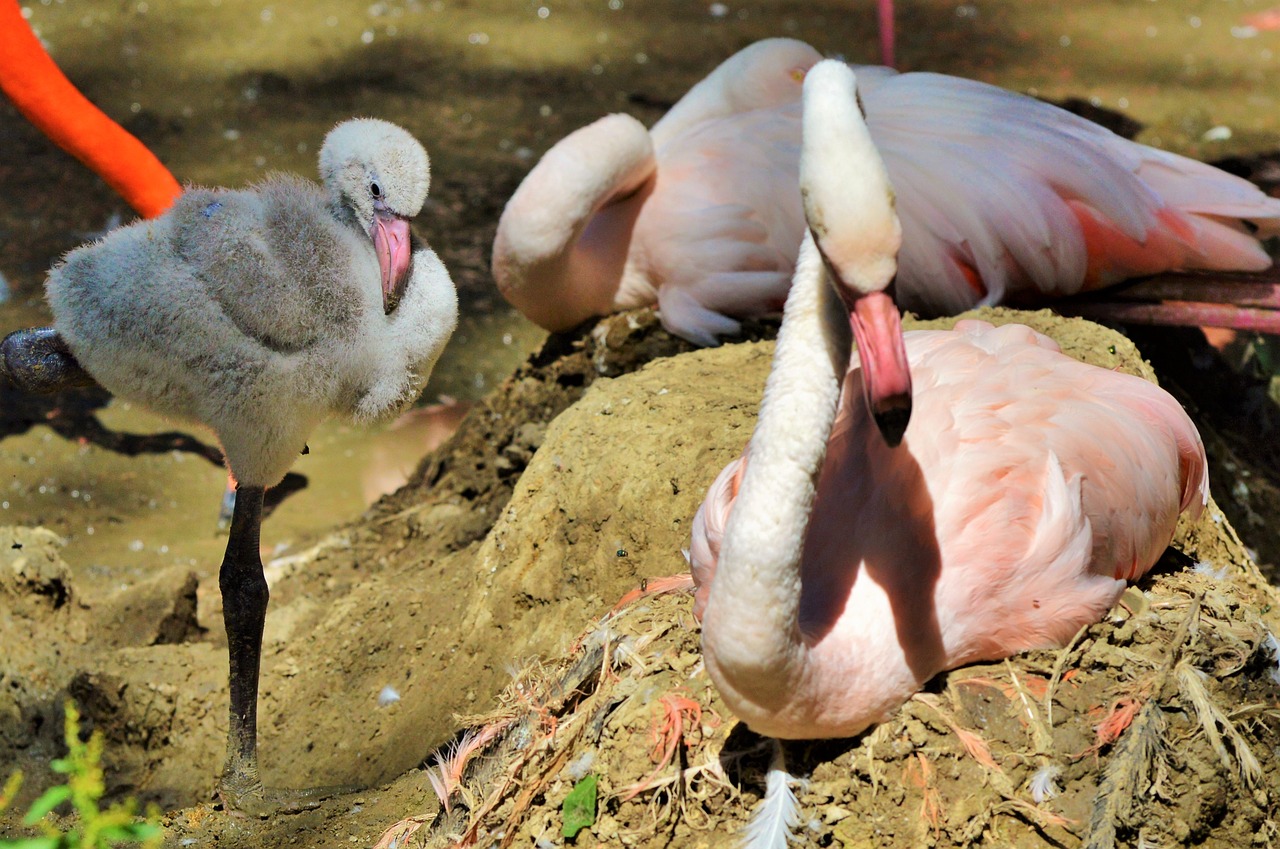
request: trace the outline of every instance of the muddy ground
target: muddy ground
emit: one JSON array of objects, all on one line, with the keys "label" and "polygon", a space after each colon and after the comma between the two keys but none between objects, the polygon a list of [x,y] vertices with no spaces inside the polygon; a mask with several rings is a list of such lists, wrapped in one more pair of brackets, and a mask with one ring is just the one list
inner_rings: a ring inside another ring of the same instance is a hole
[{"label": "muddy ground", "polygon": [[[370,846],[402,819],[385,843],[438,846],[471,834],[483,845],[560,845],[560,805],[576,777],[598,775],[602,813],[578,845],[729,845],[761,793],[768,750],[727,715],[700,669],[687,596],[667,593],[628,605],[602,630],[599,619],[643,580],[680,571],[689,520],[711,478],[746,442],[768,360],[767,340],[693,354],[642,311],[548,341],[501,305],[487,273],[487,246],[503,203],[537,155],[563,134],[612,109],[650,121],[722,57],[759,36],[790,34],[851,58],[874,56],[873,19],[847,3],[747,3],[623,2],[313,3],[304,8],[225,1],[99,6],[32,4],[31,18],[77,83],[153,147],[184,181],[240,185],[275,167],[312,174],[315,148],[328,125],[357,112],[399,120],[425,140],[434,160],[433,202],[418,222],[459,283],[466,320],[426,398],[442,393],[477,402],[451,441],[424,461],[406,486],[352,521],[359,509],[323,494],[357,485],[364,454],[327,478],[300,464],[311,485],[287,497],[265,527],[272,595],[263,668],[261,747],[265,780],[284,787],[353,784],[366,789],[307,812],[254,821],[219,810],[211,801],[225,733],[225,649],[216,579],[218,541],[188,504],[215,503],[221,479],[201,433],[150,439],[165,429],[101,398],[81,396],[31,408],[0,399],[0,452],[8,517],[51,495],[0,531],[0,768],[16,763],[29,774],[22,803],[51,781],[67,694],[107,738],[109,792],[162,805],[168,846]],[[1211,453],[1215,507],[1113,616],[1062,654],[1044,653],[946,675],[891,723],[855,740],[787,748],[804,813],[806,845],[1111,845],[1211,845],[1276,844],[1280,689],[1263,638],[1276,630],[1274,581],[1280,561],[1280,471],[1269,377],[1243,349],[1219,357],[1196,333],[1132,332],[1146,357],[1194,415]],[[1234,165],[1265,181],[1279,113],[1271,65],[1280,34],[1238,29],[1268,4],[1224,1],[1031,3],[902,3],[902,65],[961,73],[1049,96],[1090,98],[1142,121],[1142,140]],[[39,287],[47,264],[123,209],[107,189],[0,106],[0,218],[5,327],[42,321]],[[433,752],[468,727],[498,728],[442,817],[425,769]],[[1141,367],[1125,343],[1065,325],[1067,349],[1107,366]],[[654,763],[655,732],[670,709],[685,723],[671,763]],[[1058,798],[1035,804],[1026,781],[1044,765],[1061,767]],[[90,502],[74,473],[109,479]],[[56,482],[26,475],[63,454]],[[146,520],[128,504],[163,505],[176,505]]]},{"label": "muddy ground", "polygon": [[[17,702],[0,729],[26,765],[56,753],[57,699],[69,693],[108,740],[110,787],[162,804],[169,846],[371,845],[390,827],[384,846],[444,845],[472,836],[482,845],[560,845],[561,804],[576,778],[598,776],[601,812],[579,845],[731,845],[760,794],[769,749],[727,714],[701,668],[687,593],[619,601],[649,580],[681,571],[690,517],[715,472],[740,450],[752,424],[772,347],[766,340],[689,353],[644,312],[621,315],[572,337],[558,337],[474,409],[407,487],[380,502],[367,518],[268,568],[273,595],[264,649],[261,734],[264,779],[274,785],[357,785],[368,789],[306,812],[256,820],[220,810],[210,800],[225,729],[224,659],[218,596],[211,583],[176,567],[125,593],[84,596],[48,531],[13,529],[0,568],[10,612],[4,623],[6,686]],[[1089,845],[1271,845],[1280,816],[1280,677],[1266,638],[1277,630],[1276,597],[1215,503],[1111,616],[1061,653],[1043,652],[945,675],[894,720],[854,740],[788,747],[793,771],[808,778],[800,791],[806,845],[967,845],[984,840],[1030,846]],[[1056,336],[1068,352],[1104,366],[1152,374],[1128,340],[1098,326],[1048,315],[1004,312],[995,319],[1028,321]],[[443,816],[431,787],[429,754],[466,728],[489,729]],[[1056,767],[1061,796],[1036,804],[1027,781],[1042,766]]]}]

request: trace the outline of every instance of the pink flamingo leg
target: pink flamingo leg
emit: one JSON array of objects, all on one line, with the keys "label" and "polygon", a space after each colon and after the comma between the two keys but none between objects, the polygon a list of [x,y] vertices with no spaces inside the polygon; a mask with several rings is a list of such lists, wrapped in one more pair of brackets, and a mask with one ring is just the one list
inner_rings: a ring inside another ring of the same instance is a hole
[{"label": "pink flamingo leg", "polygon": [[1280,334],[1280,283],[1274,272],[1259,274],[1218,272],[1212,275],[1165,274],[1088,295],[1066,298],[1056,302],[1053,307],[1061,313],[1103,321],[1149,325],[1214,327],[1269,334]]},{"label": "pink flamingo leg", "polygon": [[894,13],[893,0],[877,0],[881,56],[881,64],[890,67],[895,67],[895,57],[894,50],[895,42]]}]

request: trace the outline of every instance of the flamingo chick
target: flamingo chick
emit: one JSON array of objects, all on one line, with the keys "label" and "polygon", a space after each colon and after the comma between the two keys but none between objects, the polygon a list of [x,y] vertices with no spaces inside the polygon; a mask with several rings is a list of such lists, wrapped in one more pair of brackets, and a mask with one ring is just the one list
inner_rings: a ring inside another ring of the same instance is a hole
[{"label": "flamingo chick", "polygon": [[[886,67],[859,67],[860,90],[870,132],[896,190],[904,241],[896,290],[899,306],[926,314],[952,314],[983,304],[1039,302],[1166,270],[1262,270],[1271,262],[1244,222],[1260,224],[1264,233],[1280,231],[1280,204],[1247,182],[1210,166],[1135,143],[1050,104],[982,83],[934,73],[896,73]],[[809,45],[792,39],[767,39],[742,49],[698,83],[650,130],[629,115],[612,114],[558,141],[529,173],[502,213],[493,247],[493,275],[505,298],[546,330],[564,331],[594,315],[656,303],[666,329],[700,345],[738,331],[740,319],[779,311],[786,296],[805,224],[796,190],[800,157],[801,79],[823,57]]]},{"label": "flamingo chick", "polygon": [[230,658],[230,732],[221,795],[232,806],[272,804],[259,779],[256,752],[256,701],[262,632],[268,596],[258,549],[263,489],[279,483],[318,422],[334,413],[365,422],[398,411],[419,393],[456,324],[457,298],[450,276],[432,249],[413,240],[408,220],[421,210],[429,188],[429,160],[422,146],[406,131],[384,120],[362,119],[339,123],[324,140],[319,159],[324,189],[294,176],[279,175],[247,190],[188,188],[163,217],[133,224],[70,253],[48,276],[47,291],[55,328],[11,334],[3,343],[0,377],[29,390],[47,390],[90,377],[112,392],[175,418],[206,424],[217,434],[239,491],[220,579]]},{"label": "flamingo chick", "polygon": [[[854,84],[843,63],[824,62],[811,70],[805,84],[804,192],[811,231],[802,246],[755,432],[743,456],[720,473],[694,520],[691,556],[706,667],[730,709],[760,734],[799,739],[850,736],[885,718],[938,672],[964,664],[1066,642],[1082,625],[1101,619],[1129,581],[1149,570],[1169,543],[1180,512],[1198,513],[1208,497],[1206,459],[1195,428],[1174,398],[1146,380],[1080,363],[1062,354],[1054,342],[1024,326],[962,321],[955,330],[906,333],[906,348],[913,382],[913,414],[900,447],[886,446],[859,396],[867,371],[851,361],[848,300],[893,276],[892,240],[865,240],[859,234],[892,232],[894,212],[887,183],[861,197],[879,202],[833,206],[853,176],[881,174],[873,148],[825,143],[857,129],[858,110],[825,108]],[[810,127],[833,124],[817,135]]]}]

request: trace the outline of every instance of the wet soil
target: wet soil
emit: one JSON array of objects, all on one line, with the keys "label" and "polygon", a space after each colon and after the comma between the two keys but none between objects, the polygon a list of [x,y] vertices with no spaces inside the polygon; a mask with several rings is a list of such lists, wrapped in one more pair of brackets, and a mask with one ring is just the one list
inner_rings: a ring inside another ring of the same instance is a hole
[{"label": "wet soil", "polygon": [[[711,478],[747,441],[768,361],[770,326],[752,327],[749,342],[699,353],[661,331],[651,312],[632,313],[550,339],[502,306],[487,273],[487,248],[503,203],[535,158],[560,136],[608,111],[625,110],[649,122],[721,58],[759,36],[790,34],[852,59],[875,57],[873,17],[842,2],[689,4],[675,1],[313,3],[305,9],[228,0],[83,7],[32,3],[31,19],[77,85],[142,137],[183,180],[240,186],[273,168],[313,173],[316,145],[330,124],[356,113],[396,119],[422,138],[433,156],[433,201],[416,224],[451,268],[466,318],[427,394],[473,402],[454,437],[409,473],[427,443],[391,429],[375,444],[337,423],[319,433],[297,468],[309,485],[285,498],[263,528],[272,594],[263,667],[261,747],[265,780],[283,787],[354,784],[368,789],[305,812],[251,820],[211,803],[226,732],[225,649],[215,571],[222,543],[210,527],[223,480],[210,440],[98,396],[74,395],[40,405],[0,397],[0,773],[15,763],[29,774],[21,804],[52,781],[66,695],[106,737],[109,793],[161,804],[168,846],[370,846],[402,819],[383,845],[442,845],[469,833],[482,845],[560,845],[560,807],[575,779],[598,775],[602,812],[579,845],[729,845],[759,798],[769,749],[728,716],[700,668],[688,597],[672,592],[627,605],[602,629],[601,617],[641,582],[681,571],[689,521]],[[786,749],[801,789],[805,845],[1111,845],[1275,845],[1279,690],[1263,637],[1276,631],[1275,564],[1280,563],[1280,470],[1268,373],[1253,348],[1220,355],[1197,334],[1133,333],[1162,380],[1191,409],[1211,453],[1215,507],[1114,615],[1062,654],[1044,653],[945,675],[895,720],[858,739]],[[1139,139],[1209,159],[1228,157],[1262,183],[1278,136],[1272,64],[1280,33],[1240,29],[1266,2],[1005,3],[901,3],[902,66],[952,72],[1119,110],[1144,124]],[[48,263],[126,210],[104,187],[0,104],[0,247],[0,317],[7,329],[47,320],[38,293]],[[495,728],[443,816],[424,767],[464,727]],[[1068,350],[1110,367],[1145,368],[1125,341],[1047,319]],[[671,762],[654,763],[655,733],[673,708],[685,719]],[[362,481],[383,450],[409,484],[368,507],[388,485]],[[1058,799],[1035,805],[1026,781],[1041,766],[1060,766]],[[1122,723],[1124,733],[1103,743],[1094,726]],[[1261,777],[1241,772],[1245,749],[1257,757]]]}]

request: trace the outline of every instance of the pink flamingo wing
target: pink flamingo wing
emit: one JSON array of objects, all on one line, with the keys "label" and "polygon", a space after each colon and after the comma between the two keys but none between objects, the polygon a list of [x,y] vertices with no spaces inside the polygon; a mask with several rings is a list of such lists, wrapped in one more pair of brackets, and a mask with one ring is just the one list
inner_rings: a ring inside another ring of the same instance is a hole
[{"label": "pink flamingo wing", "polygon": [[[897,294],[904,307],[929,312],[955,312],[980,303],[993,303],[1025,294],[1058,296],[1133,275],[1173,269],[1254,269],[1265,266],[1265,254],[1235,218],[1250,219],[1269,231],[1280,225],[1280,201],[1269,198],[1246,181],[1198,162],[1127,141],[1095,124],[1049,104],[974,81],[930,73],[892,74],[881,69],[858,69],[870,129],[898,193],[904,234]],[[966,265],[975,271],[981,286],[965,275]]]},{"label": "pink flamingo wing", "polygon": [[799,140],[798,105],[735,114],[698,126],[658,149],[658,180],[637,221],[634,245],[658,288],[659,310],[666,329],[702,345],[717,344],[716,335],[737,331],[736,319],[779,311],[785,299],[804,223],[798,193]]}]

